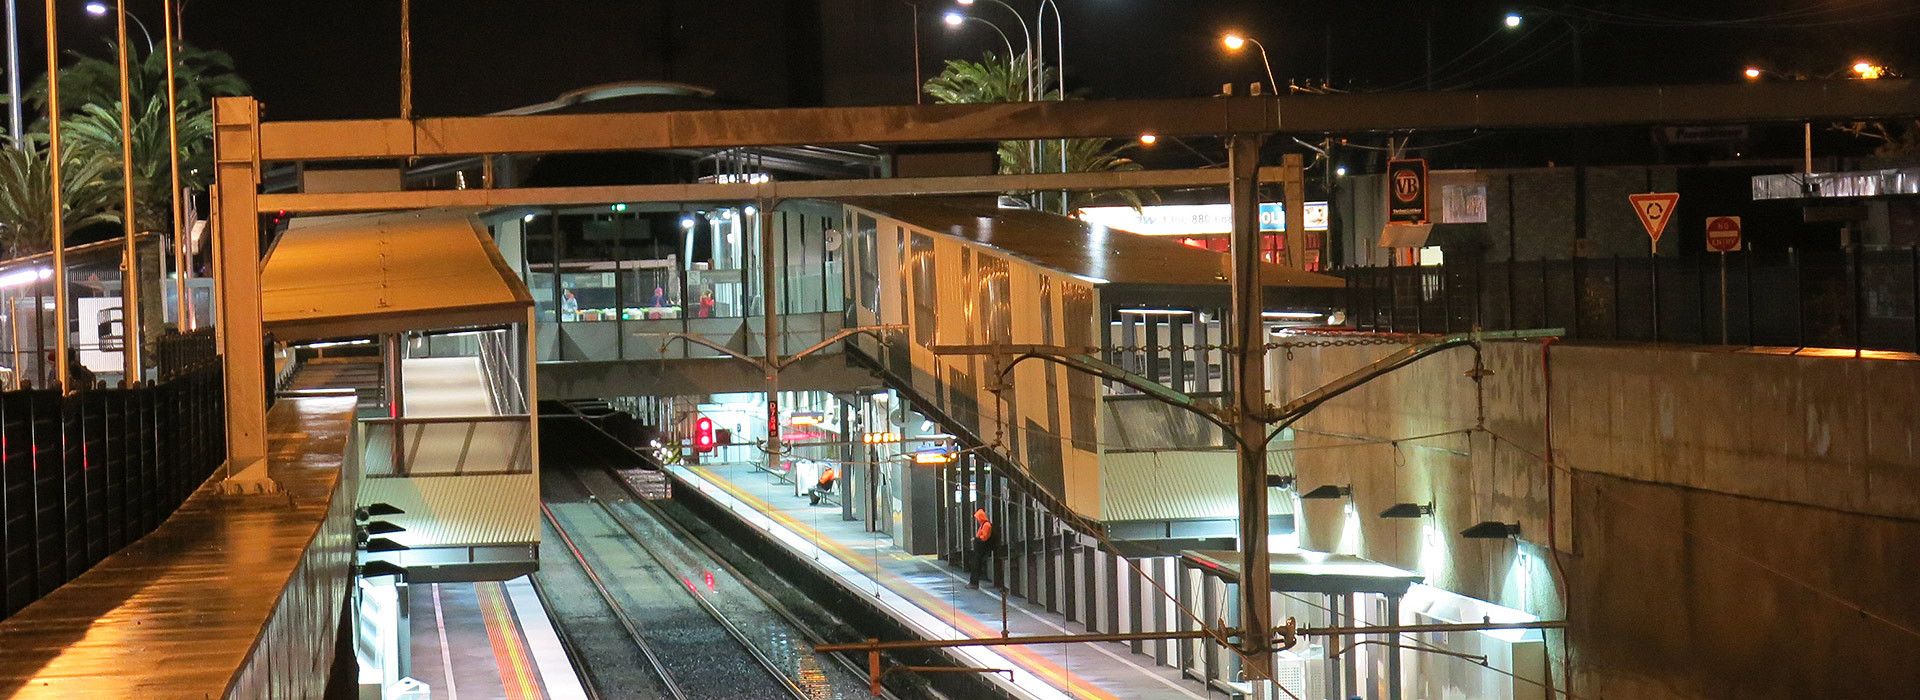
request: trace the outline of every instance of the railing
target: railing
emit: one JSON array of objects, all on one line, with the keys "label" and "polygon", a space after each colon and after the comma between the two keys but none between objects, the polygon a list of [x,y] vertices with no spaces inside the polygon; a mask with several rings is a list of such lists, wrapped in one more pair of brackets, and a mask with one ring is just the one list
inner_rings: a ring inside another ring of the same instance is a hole
[{"label": "railing", "polygon": [[1869,251],[1794,251],[1774,256],[1746,252],[1688,258],[1604,258],[1392,268],[1357,268],[1340,272],[1348,280],[1347,305],[1352,323],[1361,330],[1435,333],[1556,327],[1579,339],[1906,351],[1920,351],[1920,325],[1915,322],[1916,300],[1920,300],[1920,248],[1916,249]]},{"label": "railing", "polygon": [[159,384],[127,389],[83,391],[64,396],[52,390],[0,391],[0,503],[4,504],[4,524],[0,528],[0,581],[4,582],[5,614],[9,615],[82,573],[97,562],[157,528],[208,478],[224,459],[224,423],[221,369],[215,361]]},{"label": "railing", "polygon": [[160,381],[166,381],[190,373],[219,360],[216,338],[212,327],[184,333],[169,332],[156,339],[154,356]]},{"label": "railing", "polygon": [[520,380],[522,366],[515,360],[519,355],[514,333],[509,330],[496,330],[484,333],[480,336],[479,353],[481,368],[487,384],[490,401],[496,414],[525,414],[527,410],[525,398],[521,388]]},{"label": "railing", "polygon": [[[370,478],[389,477],[444,476],[526,473],[532,470],[531,447],[532,417],[524,415],[416,418],[381,418],[363,419],[356,425],[365,475]],[[394,436],[397,428],[400,438],[397,445]]]}]

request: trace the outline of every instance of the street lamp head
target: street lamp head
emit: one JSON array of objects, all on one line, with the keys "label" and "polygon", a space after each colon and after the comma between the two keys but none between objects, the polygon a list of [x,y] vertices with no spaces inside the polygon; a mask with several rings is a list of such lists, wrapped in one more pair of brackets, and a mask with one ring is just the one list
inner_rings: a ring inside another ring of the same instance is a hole
[{"label": "street lamp head", "polygon": [[1144,133],[1140,135],[1139,140],[1142,144],[1150,146],[1155,144],[1157,141],[1157,135],[1150,133]]},{"label": "street lamp head", "polygon": [[1855,63],[1851,68],[1861,79],[1877,79],[1882,77],[1886,71],[1886,67],[1863,60]]},{"label": "street lamp head", "polygon": [[1229,33],[1222,36],[1222,43],[1228,50],[1238,50],[1244,47],[1246,39],[1240,35]]},{"label": "street lamp head", "polygon": [[974,4],[975,0],[956,0],[958,4],[966,6],[970,6]]},{"label": "street lamp head", "polygon": [[943,17],[943,22],[950,27],[956,27],[961,25],[965,20],[965,16],[957,12],[947,12]]},{"label": "street lamp head", "polygon": [[1522,23],[1522,16],[1516,13],[1509,13],[1504,18],[1504,25],[1508,28],[1518,28]]},{"label": "street lamp head", "polygon": [[1763,72],[1761,69],[1753,67],[1749,67],[1744,70],[1745,77],[1749,79],[1756,80],[1762,76]]},{"label": "street lamp head", "polygon": [[89,14],[97,17],[105,15],[108,11],[108,7],[105,3],[99,2],[89,2],[84,7],[85,11]]}]

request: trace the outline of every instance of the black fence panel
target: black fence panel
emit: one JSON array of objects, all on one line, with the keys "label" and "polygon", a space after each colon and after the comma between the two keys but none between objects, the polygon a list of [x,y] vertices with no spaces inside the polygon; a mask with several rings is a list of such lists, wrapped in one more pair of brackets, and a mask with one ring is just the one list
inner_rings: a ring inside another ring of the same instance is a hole
[{"label": "black fence panel", "polygon": [[158,385],[124,389],[83,391],[64,396],[48,389],[0,392],[0,597],[7,616],[84,572],[87,568],[157,528],[219,466],[224,450],[222,386],[217,362],[202,362]]},{"label": "black fence panel", "polygon": [[1361,330],[1409,333],[1456,333],[1478,328],[1491,331],[1562,327],[1571,339],[1832,348],[1920,352],[1920,249],[1795,251],[1769,256],[1746,252],[1682,258],[1627,257],[1472,263],[1443,266],[1345,269],[1349,318]]}]

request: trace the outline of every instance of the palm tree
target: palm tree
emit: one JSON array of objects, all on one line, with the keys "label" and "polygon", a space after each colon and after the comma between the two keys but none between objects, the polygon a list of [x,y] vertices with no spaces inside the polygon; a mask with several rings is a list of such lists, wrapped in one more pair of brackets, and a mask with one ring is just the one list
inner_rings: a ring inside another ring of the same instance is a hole
[{"label": "palm tree", "polygon": [[[1139,170],[1142,166],[1123,155],[1132,146],[1130,142],[1115,145],[1112,139],[1088,138],[1044,141],[1003,141],[998,146],[999,172],[1005,174],[1120,171]],[[1004,60],[989,52],[982,61],[948,60],[944,71],[925,83],[922,90],[939,104],[960,104],[1027,101],[1030,72],[1026,54]],[[1129,190],[1094,194],[1090,198],[1117,197],[1136,207],[1141,205],[1141,193]],[[1038,86],[1053,84],[1054,68],[1041,64],[1037,72]],[[1059,99],[1060,92],[1043,88],[1038,96],[1041,101]],[[1061,154],[1064,147],[1066,157],[1063,169]]]},{"label": "palm tree", "polygon": [[[0,227],[0,241],[9,257],[45,251],[51,248],[51,175],[44,134],[27,136],[24,148],[14,148],[10,143],[0,150]],[[109,176],[117,169],[118,159],[109,159],[77,149],[62,149],[63,205],[65,228],[72,231],[91,224],[119,222],[119,216],[111,210],[122,194]]]},{"label": "palm tree", "polygon": [[[172,198],[166,106],[163,98],[146,101],[144,108],[138,106],[132,126],[135,179],[135,221],[140,231],[162,231],[170,229]],[[122,154],[120,116],[117,101],[105,104],[84,104],[78,113],[63,121],[63,139],[76,153],[96,157],[118,167]],[[181,111],[178,129],[181,152],[182,186],[201,190],[208,184],[206,175],[211,172],[211,151],[212,124],[210,112],[203,108],[191,112]],[[114,166],[106,176],[109,186],[118,192],[123,178],[123,169]],[[121,208],[119,200],[115,200],[113,208]]]},{"label": "palm tree", "polygon": [[[234,71],[233,59],[223,51],[202,49],[181,42],[175,46],[175,66],[177,99],[184,114],[189,107],[206,108],[212,97],[244,95],[251,89]],[[101,58],[74,51],[67,52],[73,62],[60,71],[62,114],[77,113],[89,104],[110,105],[119,103],[119,80],[116,43],[108,42],[107,58]],[[131,56],[129,92],[135,105],[158,99],[164,104],[166,65],[164,52],[152,52],[145,56]],[[46,114],[46,82],[43,75],[30,88],[24,98],[35,113]]]}]

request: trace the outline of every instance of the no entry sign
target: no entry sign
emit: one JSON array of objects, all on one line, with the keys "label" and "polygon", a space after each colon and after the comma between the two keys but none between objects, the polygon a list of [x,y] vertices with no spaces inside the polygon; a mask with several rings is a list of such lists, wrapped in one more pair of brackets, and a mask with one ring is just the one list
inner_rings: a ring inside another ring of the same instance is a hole
[{"label": "no entry sign", "polygon": [[1717,216],[1706,219],[1706,246],[1710,252],[1726,253],[1739,250],[1742,244],[1742,227],[1741,218],[1736,216]]}]

